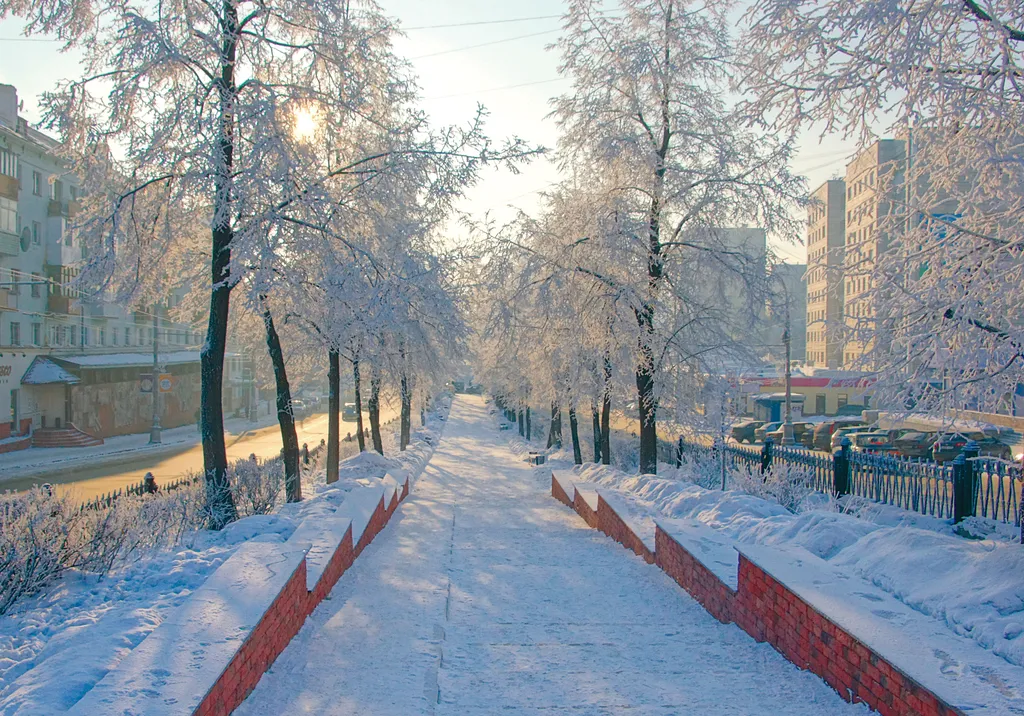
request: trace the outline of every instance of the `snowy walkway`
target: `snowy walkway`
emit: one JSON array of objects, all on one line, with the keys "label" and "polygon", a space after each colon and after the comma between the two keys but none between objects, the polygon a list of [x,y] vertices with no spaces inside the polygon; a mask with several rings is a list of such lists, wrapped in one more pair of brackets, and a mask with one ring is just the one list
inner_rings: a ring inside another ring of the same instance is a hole
[{"label": "snowy walkway", "polygon": [[529,714],[786,714],[790,715],[867,714],[867,707],[847,705],[817,677],[797,669],[766,645],[756,643],[734,626],[720,625],[664,574],[594,530],[549,496],[549,483],[538,482],[529,467],[511,454],[480,399],[462,396],[454,403],[443,443],[395,518],[338,584],[236,714],[246,716],[308,713],[412,716],[416,714],[472,715],[506,712]]}]

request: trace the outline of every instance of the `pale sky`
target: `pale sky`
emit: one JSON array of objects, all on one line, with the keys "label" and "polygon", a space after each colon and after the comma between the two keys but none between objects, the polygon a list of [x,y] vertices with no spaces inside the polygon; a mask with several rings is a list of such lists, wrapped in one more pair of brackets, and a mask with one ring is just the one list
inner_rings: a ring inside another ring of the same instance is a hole
[{"label": "pale sky", "polygon": [[[570,86],[569,80],[557,77],[558,53],[544,49],[558,37],[560,19],[563,3],[551,0],[520,0],[513,4],[481,3],[477,0],[380,0],[388,14],[399,19],[408,34],[398,42],[397,50],[411,59],[420,79],[425,109],[438,124],[463,123],[471,118],[479,101],[489,110],[488,131],[496,139],[515,134],[536,145],[554,146],[558,135],[553,122],[545,118],[550,109],[549,99]],[[21,35],[21,22],[9,20],[0,22],[0,83],[15,84],[25,105],[24,114],[31,120],[37,119],[36,97],[60,79],[77,74],[77,57],[59,53],[57,42],[16,41]],[[537,159],[517,176],[503,171],[488,171],[461,207],[479,217],[489,209],[499,218],[511,217],[510,205],[530,210],[536,206],[537,195],[558,178],[555,170],[546,159]],[[811,191],[833,175],[842,174],[854,145],[830,137],[820,145],[816,135],[808,134],[802,142],[793,168],[807,176]],[[775,245],[776,251],[788,261],[804,263],[806,255],[803,245]],[[466,23],[491,23],[438,28],[433,26]],[[523,21],[493,22],[531,18]]]}]

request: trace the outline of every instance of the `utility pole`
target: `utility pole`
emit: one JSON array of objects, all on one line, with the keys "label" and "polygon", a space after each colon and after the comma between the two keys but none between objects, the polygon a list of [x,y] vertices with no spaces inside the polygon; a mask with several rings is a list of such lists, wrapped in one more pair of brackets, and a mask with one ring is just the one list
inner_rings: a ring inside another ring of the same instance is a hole
[{"label": "utility pole", "polygon": [[788,323],[788,310],[787,313],[787,323],[782,337],[785,349],[785,421],[783,425],[783,435],[782,444],[786,446],[790,446],[795,444],[792,420],[791,399],[792,392],[791,373],[791,340],[790,329]]},{"label": "utility pole", "polygon": [[159,325],[158,304],[154,303],[153,312],[153,331],[152,342],[153,402],[152,423],[149,444],[158,444],[162,442],[161,435],[162,429],[160,423],[160,383],[159,379],[160,373],[158,361],[158,329]]}]

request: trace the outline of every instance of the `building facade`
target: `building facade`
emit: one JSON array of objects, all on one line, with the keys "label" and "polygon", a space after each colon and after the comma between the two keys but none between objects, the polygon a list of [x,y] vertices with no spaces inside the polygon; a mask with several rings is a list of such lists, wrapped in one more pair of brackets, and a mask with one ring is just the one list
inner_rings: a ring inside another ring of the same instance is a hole
[{"label": "building facade", "polygon": [[886,233],[879,228],[889,214],[897,209],[894,197],[901,195],[906,163],[906,142],[901,139],[886,139],[878,141],[857,156],[847,167],[845,182],[846,217],[846,236],[843,257],[843,315],[848,338],[843,347],[843,368],[869,370],[874,367],[868,355],[873,346],[876,318],[872,295],[875,284],[875,271],[879,255],[886,250],[888,243]]},{"label": "building facade", "polygon": [[[152,413],[152,396],[140,393],[139,374],[152,372],[153,342],[158,342],[162,361],[166,354],[179,356],[175,364],[161,367],[176,378],[165,405],[171,407],[166,426],[192,421],[198,404],[198,391],[190,387],[198,377],[198,350],[203,335],[192,327],[167,320],[165,309],[123,307],[99,295],[82,296],[72,285],[86,256],[84,245],[75,235],[74,222],[84,193],[77,179],[67,172],[57,153],[58,142],[30,126],[18,113],[17,89],[9,85],[0,85],[0,442],[39,429],[81,423],[78,427],[102,436],[145,430],[150,423],[139,416]],[[88,368],[89,360],[101,355],[106,363],[102,371]],[[40,357],[64,369],[44,365],[28,372]],[[171,295],[165,305],[171,308],[177,298]]]},{"label": "building facade", "polygon": [[843,262],[846,227],[846,186],[844,180],[828,180],[812,194],[813,204],[808,212],[807,245],[806,360],[808,365],[821,368],[836,369],[842,365],[842,344],[838,329],[843,323],[844,297]]}]

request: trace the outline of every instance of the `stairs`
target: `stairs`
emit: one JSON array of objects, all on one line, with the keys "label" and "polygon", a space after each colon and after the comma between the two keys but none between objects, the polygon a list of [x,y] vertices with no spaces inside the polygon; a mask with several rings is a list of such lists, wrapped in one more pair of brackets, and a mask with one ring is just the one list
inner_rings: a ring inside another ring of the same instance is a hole
[{"label": "stairs", "polygon": [[37,429],[32,432],[32,446],[43,448],[68,447],[85,447],[103,445],[103,439],[91,435],[80,430],[70,423],[64,428],[45,428]]}]

